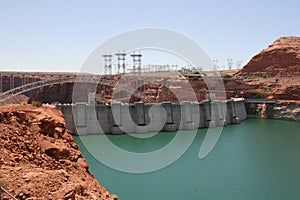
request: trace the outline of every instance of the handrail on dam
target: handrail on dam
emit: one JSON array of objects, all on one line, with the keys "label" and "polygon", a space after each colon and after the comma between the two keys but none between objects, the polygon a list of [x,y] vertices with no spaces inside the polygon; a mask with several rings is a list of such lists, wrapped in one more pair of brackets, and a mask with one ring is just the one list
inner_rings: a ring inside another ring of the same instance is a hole
[{"label": "handrail on dam", "polygon": [[[92,76],[79,76],[75,78],[71,77],[63,77],[54,79],[44,80],[34,82],[27,84],[22,85],[6,91],[0,94],[0,103],[1,103],[17,95],[36,89],[50,85],[65,83],[70,82],[80,82],[89,83],[100,84],[114,87],[116,84],[116,82],[112,80],[100,79],[96,77]],[[149,97],[141,92],[129,86],[129,85],[118,83],[121,89],[139,98],[143,99],[147,102],[154,102]]]}]

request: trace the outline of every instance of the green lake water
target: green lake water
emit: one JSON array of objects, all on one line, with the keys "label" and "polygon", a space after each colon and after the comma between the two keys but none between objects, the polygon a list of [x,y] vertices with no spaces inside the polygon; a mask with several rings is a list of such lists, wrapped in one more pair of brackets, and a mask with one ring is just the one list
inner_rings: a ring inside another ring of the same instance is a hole
[{"label": "green lake water", "polygon": [[[136,174],[121,172],[110,168],[95,159],[86,149],[81,140],[86,144],[97,145],[97,142],[105,135],[74,137],[89,166],[90,171],[101,184],[111,193],[117,194],[120,200],[300,200],[300,123],[287,121],[255,119],[248,119],[240,124],[225,126],[218,142],[209,155],[203,159],[198,158],[199,150],[206,133],[206,129],[199,130],[191,146],[176,162],[160,170],[148,173]],[[147,152],[164,147],[177,133],[162,132],[150,138],[145,139],[135,138],[127,135],[113,136],[108,136],[111,141],[122,148],[134,152]]]}]

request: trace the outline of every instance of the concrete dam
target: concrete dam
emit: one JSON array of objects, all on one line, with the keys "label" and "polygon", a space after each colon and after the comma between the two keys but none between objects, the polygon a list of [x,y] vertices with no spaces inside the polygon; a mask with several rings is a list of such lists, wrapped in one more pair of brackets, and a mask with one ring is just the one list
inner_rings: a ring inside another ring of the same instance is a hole
[{"label": "concrete dam", "polygon": [[68,130],[70,130],[76,135],[101,134],[112,134],[135,133],[157,132],[162,131],[168,132],[180,130],[190,130],[209,127],[224,126],[228,124],[236,124],[246,119],[247,115],[244,99],[235,99],[231,100],[226,100],[222,101],[218,100],[197,102],[187,102],[173,103],[167,102],[154,104],[150,103],[144,103],[124,104],[115,102],[109,105],[102,105],[82,103],[79,102],[72,105],[57,105],[64,115]]}]

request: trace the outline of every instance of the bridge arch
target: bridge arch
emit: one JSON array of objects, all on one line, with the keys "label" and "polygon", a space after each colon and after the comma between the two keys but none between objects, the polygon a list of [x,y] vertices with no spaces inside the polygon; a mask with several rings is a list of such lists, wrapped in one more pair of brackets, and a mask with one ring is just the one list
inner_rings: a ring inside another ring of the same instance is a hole
[{"label": "bridge arch", "polygon": [[[61,77],[53,79],[46,80],[42,80],[22,85],[6,91],[0,94],[0,103],[2,103],[11,98],[17,95],[19,95],[29,91],[51,85],[53,85],[65,83],[72,83],[76,82],[91,83],[105,85],[113,87],[116,85],[116,82],[112,80],[102,79],[99,80],[99,78],[94,76],[83,76],[71,77],[67,76],[65,77]],[[145,100],[147,102],[151,102],[153,101],[146,96],[146,95],[141,92],[130,87],[129,85],[118,83],[123,88],[121,89],[135,96]]]}]

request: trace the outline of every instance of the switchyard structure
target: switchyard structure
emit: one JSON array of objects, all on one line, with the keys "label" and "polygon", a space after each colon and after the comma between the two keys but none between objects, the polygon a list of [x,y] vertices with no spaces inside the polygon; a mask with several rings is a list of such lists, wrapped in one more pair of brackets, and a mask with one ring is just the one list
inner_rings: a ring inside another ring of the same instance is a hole
[{"label": "switchyard structure", "polygon": [[104,74],[107,75],[107,74],[111,75],[112,73],[112,59],[113,55],[111,54],[107,54],[107,53],[101,56],[105,57],[104,58]]},{"label": "switchyard structure", "polygon": [[228,65],[228,69],[231,70],[233,65],[233,61],[230,57],[228,60],[227,58]]},{"label": "switchyard structure", "polygon": [[236,63],[237,69],[240,69],[242,65],[242,60],[238,60]]},{"label": "switchyard structure", "polygon": [[215,72],[218,68],[218,64],[217,66],[218,61],[219,60],[215,59],[213,61],[213,69]]},{"label": "switchyard structure", "polygon": [[[125,73],[126,73],[126,69],[125,58],[127,54],[123,52],[124,53],[117,52],[119,53],[114,54],[117,56],[117,62],[118,60],[117,67],[118,70],[117,71],[118,74]],[[121,71],[122,68],[122,73]]]},{"label": "switchyard structure", "polygon": [[[116,68],[114,71],[115,75],[116,74],[126,73],[126,56],[127,54],[123,52],[117,52],[119,53],[115,53],[115,55],[117,58],[117,63]],[[135,73],[139,73],[139,75],[142,71],[142,64],[141,60],[142,56],[141,52],[133,52],[133,53],[129,55],[132,57],[133,61],[132,72]],[[101,56],[104,57],[104,74],[107,75],[111,75],[113,74],[112,67],[113,56],[114,55],[105,53],[105,54]]]},{"label": "switchyard structure", "polygon": [[140,53],[134,52],[130,55],[133,59],[133,73],[139,73],[140,75],[141,71],[141,60],[142,54],[139,52]]}]

